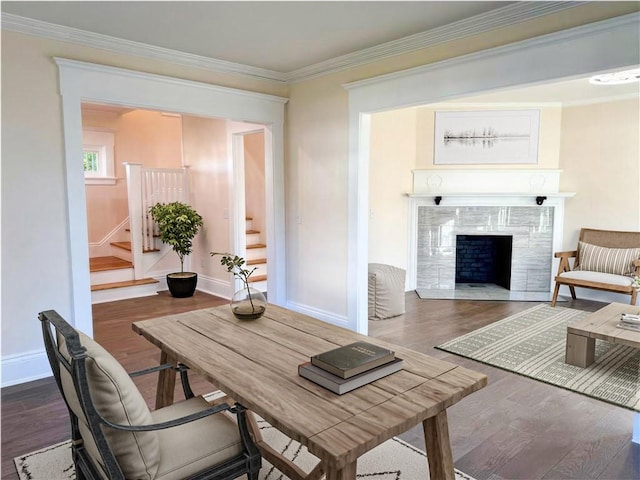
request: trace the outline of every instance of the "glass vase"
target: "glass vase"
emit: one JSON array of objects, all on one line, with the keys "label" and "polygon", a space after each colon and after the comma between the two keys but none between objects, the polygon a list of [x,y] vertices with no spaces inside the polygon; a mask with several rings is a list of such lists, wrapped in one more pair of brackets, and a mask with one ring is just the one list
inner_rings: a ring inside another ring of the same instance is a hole
[{"label": "glass vase", "polygon": [[265,312],[267,303],[264,295],[257,289],[250,287],[245,287],[235,292],[231,300],[231,310],[235,317],[242,320],[252,320],[260,318]]}]

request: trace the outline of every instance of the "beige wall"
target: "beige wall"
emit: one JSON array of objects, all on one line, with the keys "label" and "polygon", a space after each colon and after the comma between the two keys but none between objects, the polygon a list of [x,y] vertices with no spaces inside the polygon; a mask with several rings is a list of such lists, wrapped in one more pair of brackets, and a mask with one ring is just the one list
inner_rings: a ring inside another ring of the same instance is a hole
[{"label": "beige wall", "polygon": [[244,135],[245,179],[245,210],[247,215],[253,219],[252,223],[253,229],[261,232],[260,237],[260,243],[266,243],[266,212],[265,189],[265,163],[264,132],[259,132],[250,134]]},{"label": "beige wall", "polygon": [[383,263],[407,269],[408,229],[408,212],[409,198],[405,195],[412,190],[412,171],[416,165],[416,145],[421,141],[417,123],[418,109],[410,108],[372,115],[371,128],[371,144],[369,174],[369,263]]},{"label": "beige wall", "polygon": [[564,248],[568,250],[575,249],[580,227],[640,231],[640,114],[639,101],[634,99],[571,107],[563,109],[560,169],[564,169],[561,178],[561,190],[577,193],[574,197],[567,200],[565,213]]},{"label": "beige wall", "polygon": [[[29,362],[31,352],[42,354],[42,341],[36,316],[38,311],[52,308],[67,316],[72,312],[72,301],[62,117],[57,68],[52,58],[56,56],[288,97],[285,154],[286,169],[287,297],[290,301],[342,316],[346,315],[347,252],[348,104],[344,83],[469,53],[637,10],[637,2],[598,2],[498,30],[360,66],[290,86],[132,56],[6,31],[2,31],[2,297],[2,356]],[[227,197],[216,191],[216,199],[198,200],[197,207],[212,206],[218,208],[217,195],[223,205]],[[213,246],[207,242],[201,249],[206,251]]]},{"label": "beige wall", "polygon": [[182,166],[182,142],[181,121],[179,117],[163,115],[159,112],[136,110],[121,114],[107,112],[84,110],[83,115],[83,127],[94,127],[105,128],[113,131],[115,140],[114,154],[116,185],[87,185],[85,189],[86,193],[88,233],[90,243],[102,242],[110,232],[128,217],[126,174],[124,162],[141,163],[146,167],[165,168],[178,168]]}]

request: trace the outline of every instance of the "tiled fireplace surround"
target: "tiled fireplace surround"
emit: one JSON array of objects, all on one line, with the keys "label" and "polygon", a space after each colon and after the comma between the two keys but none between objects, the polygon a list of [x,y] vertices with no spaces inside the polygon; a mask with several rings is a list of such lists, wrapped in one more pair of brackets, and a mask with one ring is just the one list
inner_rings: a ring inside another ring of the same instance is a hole
[{"label": "tiled fireplace surround", "polygon": [[416,284],[418,289],[455,289],[456,251],[456,235],[511,235],[513,238],[511,272],[511,290],[527,292],[548,292],[550,288],[550,276],[553,252],[553,227],[554,207],[539,206],[439,206],[419,206],[417,210],[417,255]]},{"label": "tiled fireplace surround", "polygon": [[[513,236],[510,291],[517,292],[550,292],[553,275],[557,265],[552,252],[562,250],[562,228],[564,221],[564,200],[574,194],[559,192],[559,170],[463,170],[414,171],[413,191],[410,196],[409,240],[408,286],[420,291],[450,291],[455,288],[456,235],[509,235]],[[541,205],[537,202],[544,196],[544,201]]]}]

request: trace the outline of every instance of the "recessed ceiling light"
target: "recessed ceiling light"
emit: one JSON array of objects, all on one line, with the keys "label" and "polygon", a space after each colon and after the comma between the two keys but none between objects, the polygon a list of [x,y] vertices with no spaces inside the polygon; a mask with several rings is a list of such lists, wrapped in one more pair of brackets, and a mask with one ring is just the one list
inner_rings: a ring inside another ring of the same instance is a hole
[{"label": "recessed ceiling light", "polygon": [[613,85],[622,84],[640,81],[640,68],[634,69],[625,71],[609,73],[592,76],[589,81],[593,84],[600,85]]}]

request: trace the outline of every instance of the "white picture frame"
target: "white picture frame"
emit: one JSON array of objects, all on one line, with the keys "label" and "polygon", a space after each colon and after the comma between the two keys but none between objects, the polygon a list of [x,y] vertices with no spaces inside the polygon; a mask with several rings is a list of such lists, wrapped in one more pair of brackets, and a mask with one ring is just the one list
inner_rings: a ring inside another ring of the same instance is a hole
[{"label": "white picture frame", "polygon": [[538,160],[538,153],[540,110],[502,110],[490,111],[435,111],[434,158],[434,164],[445,165],[513,164],[536,164]]}]

